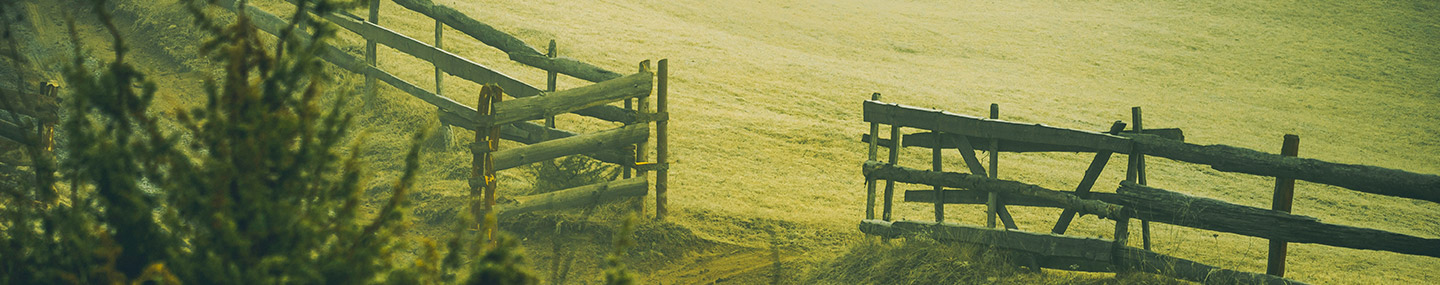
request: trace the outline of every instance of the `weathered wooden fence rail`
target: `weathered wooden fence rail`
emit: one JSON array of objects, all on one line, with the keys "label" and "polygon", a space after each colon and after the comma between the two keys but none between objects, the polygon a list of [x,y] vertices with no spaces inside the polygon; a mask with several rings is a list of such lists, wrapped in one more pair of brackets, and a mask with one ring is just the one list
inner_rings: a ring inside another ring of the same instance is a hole
[{"label": "weathered wooden fence rail", "polygon": [[[569,155],[587,155],[600,161],[620,165],[629,174],[631,169],[640,169],[643,176],[579,187],[539,195],[515,197],[519,204],[498,207],[499,214],[590,205],[623,198],[647,195],[649,184],[643,170],[657,170],[657,194],[663,195],[667,167],[663,150],[655,162],[645,162],[644,147],[651,134],[651,121],[656,123],[657,148],[666,149],[665,81],[667,77],[666,60],[660,60],[660,73],[652,72],[646,60],[638,73],[627,75],[614,73],[577,60],[541,54],[524,42],[447,7],[422,0],[395,0],[397,4],[436,19],[435,46],[406,36],[378,24],[379,1],[372,3],[368,20],[346,13],[325,15],[325,19],[366,39],[367,50],[365,59],[328,46],[321,58],[341,68],[367,77],[367,89],[373,90],[374,81],[383,82],[435,106],[442,124],[457,126],[477,132],[476,167],[477,195],[483,192],[485,204],[476,208],[494,209],[494,171]],[[543,90],[440,48],[444,23],[484,43],[505,50],[512,60],[550,71],[568,74],[596,84],[556,92],[554,76],[550,76],[547,88]],[[435,65],[437,83],[434,93],[376,67],[375,45],[385,45]],[[480,84],[494,84],[477,109],[440,95],[442,72]],[[554,128],[552,118],[565,112],[626,124],[620,128],[585,135]],[[234,0],[221,0],[219,5],[233,11],[243,9],[260,30],[280,36],[289,26],[285,20],[252,6],[240,7]],[[658,112],[650,112],[648,101],[659,77]],[[529,146],[500,150],[498,139],[517,141]],[[664,197],[657,197],[657,218],[663,218]],[[500,90],[518,99],[500,101]],[[626,109],[606,104],[625,100]],[[631,105],[631,99],[640,99],[638,111]],[[545,126],[526,121],[546,119]]]},{"label": "weathered wooden fence rail", "polygon": [[[926,171],[871,161],[864,164],[864,173],[869,177],[900,182],[940,186],[969,190],[945,191],[946,201],[973,202],[965,204],[981,204],[978,193],[996,192],[1005,195],[1007,204],[1018,205],[1015,198],[1023,198],[1027,206],[1054,207],[1072,209],[1084,214],[1091,214],[1106,218],[1129,217],[1182,226],[1292,242],[1321,244],[1358,249],[1382,250],[1410,254],[1440,257],[1440,239],[1428,239],[1377,230],[1322,223],[1316,219],[1277,211],[1233,204],[1211,199],[1197,197],[1123,181],[1116,194],[1102,193],[1104,198],[1083,199],[1069,192],[1046,189],[1040,186],[962,173]],[[906,197],[906,201],[934,203],[934,190],[906,191],[922,195],[915,197]]]},{"label": "weathered wooden fence rail", "polygon": [[[1,107],[16,108],[12,110],[0,108],[0,137],[30,147],[39,147],[47,149],[51,148],[53,143],[53,131],[55,122],[41,120],[30,116],[25,112],[34,112],[40,106],[20,106],[25,104],[19,100],[13,100],[16,102],[5,102]],[[58,98],[58,87],[47,82],[41,82],[35,94],[28,94],[27,90],[6,88],[0,92],[20,98],[28,96]],[[30,110],[16,112],[16,110]]]},{"label": "weathered wooden fence rail", "polygon": [[394,2],[408,9],[438,20],[446,25],[486,44],[507,53],[511,60],[534,67],[566,74],[576,78],[592,82],[598,82],[617,78],[623,75],[590,64],[569,58],[548,56],[520,40],[488,25],[475,20],[451,8],[441,5],[437,5],[428,0],[395,0]]},{"label": "weathered wooden fence rail", "polygon": [[27,116],[10,113],[0,110],[0,137],[9,140],[25,145],[35,145],[37,141],[26,128],[20,126],[24,125],[31,125],[24,122],[29,121],[33,122],[35,120]]},{"label": "weathered wooden fence rail", "polygon": [[1066,270],[1100,272],[1139,272],[1160,274],[1208,284],[1305,284],[1273,275],[1251,273],[1219,268],[1188,260],[1157,254],[1146,250],[1125,246],[1119,246],[1112,240],[1068,236],[986,228],[957,224],[914,221],[898,221],[862,220],[859,226],[860,230],[868,234],[892,238],[897,237],[924,235],[937,239],[989,245],[998,248],[1030,254],[1037,256],[1032,266]]},{"label": "weathered wooden fence rail", "polygon": [[[1277,155],[1223,145],[1196,145],[1183,142],[1183,132],[1177,129],[1141,129],[1139,108],[1133,110],[1134,129],[1126,131],[1124,122],[1116,122],[1108,132],[1102,133],[998,120],[993,104],[991,118],[979,118],[935,110],[880,102],[878,94],[864,103],[864,120],[871,124],[870,132],[860,138],[870,146],[869,160],[861,165],[867,180],[866,220],[861,223],[862,231],[877,235],[930,234],[940,238],[986,244],[1030,253],[1054,259],[1046,267],[1075,270],[1081,268],[1163,273],[1190,280],[1212,283],[1296,283],[1283,277],[1283,245],[1271,257],[1270,275],[1235,272],[1149,252],[1148,221],[1264,238],[1277,242],[1296,242],[1440,257],[1440,239],[1418,237],[1372,229],[1324,223],[1317,219],[1288,213],[1290,195],[1283,181],[1299,179],[1370,193],[1431,201],[1440,199],[1440,176],[1368,166],[1343,164],[1294,157],[1293,144],[1298,138],[1287,137],[1287,155]],[[1275,210],[1238,205],[1216,200],[1196,197],[1144,185],[1146,181],[1144,155],[1207,165],[1222,171],[1278,177]],[[1097,153],[1075,191],[1058,191],[1020,182],[996,179],[994,173],[998,152],[1090,152]],[[944,223],[944,204],[987,204],[992,214],[1007,205],[1066,208],[1051,234],[1003,231]],[[894,182],[928,185],[935,189],[904,191],[904,202],[935,203],[936,222],[890,222]],[[1114,241],[1061,237],[1075,213],[1090,214],[1117,221]],[[1121,182],[1115,193],[1096,193],[1089,191],[1113,153],[1129,154],[1126,180]],[[897,166],[898,153],[905,147],[931,148],[933,153],[930,171]],[[946,172],[941,169],[940,149],[959,149],[970,173]],[[1126,247],[1130,218],[1141,219],[1145,250]],[[992,152],[988,174],[972,152],[978,149]],[[877,148],[890,149],[889,161],[877,160]],[[881,220],[874,220],[877,198],[883,200]],[[889,138],[879,137],[881,124],[891,126]],[[883,196],[877,197],[877,180],[887,181]],[[900,127],[920,129],[926,132],[902,135]],[[1101,264],[1075,264],[1076,259]]]},{"label": "weathered wooden fence rail", "polygon": [[1109,152],[1129,154],[1134,148],[1142,149],[1145,155],[1162,157],[1180,161],[1208,165],[1217,170],[1275,177],[1286,177],[1341,187],[1368,193],[1429,201],[1440,203],[1440,175],[1422,174],[1372,166],[1335,163],[1306,158],[1290,157],[1223,145],[1197,145],[1150,135],[1112,135],[1101,133],[987,119],[956,114],[941,111],[868,100],[864,104],[864,121],[875,123],[931,130],[974,137],[1024,143],[1020,145],[1047,151]]}]

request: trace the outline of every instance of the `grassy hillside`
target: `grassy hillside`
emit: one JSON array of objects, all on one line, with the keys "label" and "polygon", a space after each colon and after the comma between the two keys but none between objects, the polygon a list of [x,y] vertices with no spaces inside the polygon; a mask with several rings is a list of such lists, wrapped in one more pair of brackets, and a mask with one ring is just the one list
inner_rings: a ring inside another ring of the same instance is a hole
[{"label": "grassy hillside", "polygon": [[[803,1],[677,0],[536,1],[516,2],[436,0],[538,46],[557,39],[562,54],[626,73],[644,59],[671,58],[672,221],[684,229],[653,225],[665,234],[689,232],[713,244],[692,252],[668,252],[644,258],[653,267],[642,280],[671,283],[723,281],[728,277],[693,273],[706,268],[743,273],[771,260],[755,256],[755,250],[777,248],[796,275],[829,270],[826,264],[863,241],[855,226],[863,211],[864,188],[858,165],[866,158],[859,102],[880,91],[888,101],[978,115],[997,102],[1005,119],[1100,131],[1116,120],[1129,120],[1129,106],[1144,107],[1147,127],[1183,127],[1190,143],[1227,144],[1277,153],[1283,133],[1302,136],[1300,156],[1426,173],[1440,173],[1440,44],[1440,4],[1426,1],[1347,2],[1229,1],[1222,3],[1179,1],[889,1],[867,0]],[[1440,204],[1377,196],[1300,181],[1294,212],[1326,221],[1434,238],[1440,235]],[[1313,283],[1416,283],[1440,278],[1440,259],[1303,244],[1291,245],[1290,278]],[[132,30],[156,43],[140,56],[170,89],[161,91],[162,103],[178,107],[201,102],[195,87],[204,71],[172,68],[195,65],[196,59],[183,56],[190,43],[165,20],[184,16],[166,1],[128,1]],[[386,87],[380,104],[353,106],[364,113],[375,143],[365,150],[376,167],[376,193],[395,177],[405,136],[389,137],[434,123],[433,107]],[[1164,188],[1253,206],[1268,207],[1272,180],[1151,158],[1149,183]],[[1228,268],[1264,272],[1265,240],[1156,224],[1154,230],[1157,251]],[[999,176],[1058,189],[1074,188],[1091,156],[1087,154],[1002,154]],[[429,154],[416,208],[422,217],[444,214],[445,200],[462,195],[469,153],[452,148]],[[537,86],[544,83],[544,72],[511,62],[498,52],[449,29],[445,48]],[[422,86],[433,85],[430,65],[389,48],[380,48],[381,67]],[[433,20],[384,2],[381,24],[429,43]],[[1023,230],[1044,231],[1060,211],[1051,209],[1012,208]],[[452,76],[445,81],[446,94],[469,104],[479,87]],[[1108,237],[1113,223],[1078,218],[1073,234]],[[1123,176],[1123,165],[1113,162],[1095,188],[1109,193]],[[930,216],[929,205],[900,204],[896,216],[919,220]],[[982,207],[955,207],[951,221],[981,223]],[[558,122],[563,129],[594,130],[604,126],[566,115]],[[909,150],[900,160],[905,166],[927,166],[929,151]],[[526,188],[521,172],[502,173],[502,189]],[[364,45],[352,36],[339,44],[358,55]],[[273,12],[287,12],[278,1],[255,1]],[[960,169],[958,154],[947,152],[948,169]],[[561,77],[561,89],[583,85],[581,80]],[[57,4],[35,4],[34,11],[60,11]],[[666,259],[702,264],[699,269],[668,263]],[[456,130],[456,146],[474,134]],[[344,76],[349,86],[359,86],[355,76]],[[724,267],[728,262],[755,265]],[[64,27],[49,27],[60,36]]]},{"label": "grassy hillside", "polygon": [[[828,233],[850,233],[863,208],[863,188],[856,164],[864,158],[858,102],[873,92],[885,93],[885,100],[981,115],[989,103],[999,103],[1006,119],[1102,131],[1112,120],[1128,120],[1128,106],[1144,106],[1150,127],[1184,127],[1191,142],[1278,151],[1281,134],[1292,133],[1302,136],[1301,155],[1338,162],[1367,164],[1440,174],[1440,113],[1432,112],[1440,106],[1440,47],[1433,41],[1440,33],[1435,4],[1423,1],[1355,4],[1248,1],[1221,3],[1097,1],[1084,3],[928,1],[534,1],[521,4],[439,0],[537,45],[558,38],[564,54],[623,71],[640,58],[672,58],[675,128],[674,202],[683,210],[679,222],[713,238],[747,244],[763,242],[735,220],[779,219],[804,225],[791,230],[798,239],[841,245],[851,240]],[[1428,237],[1439,236],[1440,205],[1381,197],[1301,182],[1295,212],[1331,222],[1377,228]],[[1437,259],[1296,244],[1290,266],[1293,278],[1316,282],[1401,282],[1433,279]],[[1150,180],[1154,185],[1253,206],[1268,206],[1270,180],[1153,159]],[[1154,229],[1159,251],[1241,270],[1263,271],[1264,240],[1161,226]],[[1000,175],[1059,189],[1073,187],[1089,157],[1085,154],[1003,155]],[[1014,209],[1027,230],[1053,221],[1055,210]],[[1079,234],[1107,236],[1108,223],[1084,219]],[[899,209],[899,217],[922,218],[929,215],[925,205],[906,205]],[[1121,166],[1109,167],[1098,188],[1120,181]],[[978,208],[957,213],[961,221],[977,222],[981,216]],[[426,27],[424,20],[396,19],[393,25]],[[901,161],[922,161],[925,151],[911,151]],[[541,77],[516,70],[515,75],[540,83]]]}]

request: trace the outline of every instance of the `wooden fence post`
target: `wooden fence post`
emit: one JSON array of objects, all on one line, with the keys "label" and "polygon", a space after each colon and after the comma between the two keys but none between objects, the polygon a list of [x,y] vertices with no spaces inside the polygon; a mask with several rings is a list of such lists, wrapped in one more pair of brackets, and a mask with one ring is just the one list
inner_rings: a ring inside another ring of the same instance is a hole
[{"label": "wooden fence post", "polygon": [[[1275,185],[1271,209],[1288,213],[1291,212],[1294,193],[1294,178],[1277,177]],[[1282,277],[1284,276],[1288,247],[1287,241],[1273,239],[1269,241],[1269,255],[1267,267],[1267,274]],[[1299,139],[1298,135],[1288,134],[1284,136],[1281,155],[1293,157],[1298,155]]]},{"label": "wooden fence post", "polygon": [[[933,191],[935,192],[934,213],[936,222],[941,224],[944,220],[944,187],[940,186],[934,186]],[[943,143],[936,143],[932,148],[932,171],[937,172],[943,172],[942,149]],[[943,141],[944,135],[940,131],[935,131],[937,141]]]},{"label": "wooden fence post", "polygon": [[[995,219],[998,211],[998,193],[990,192],[987,199],[987,227],[994,228],[996,225]],[[998,140],[992,139],[990,145],[989,178],[997,178],[998,174]],[[999,112],[998,104],[992,103],[990,106],[990,114],[989,118],[998,120]],[[986,173],[979,173],[983,175]]]},{"label": "wooden fence post", "polygon": [[[636,144],[635,163],[637,165],[648,160],[647,144],[648,140]],[[652,114],[650,108],[649,95],[639,97],[636,101],[638,105],[637,108],[638,114]],[[635,199],[636,203],[635,206],[638,213],[644,213],[643,197]],[[641,63],[640,72],[649,72],[651,69],[649,60],[646,60]],[[637,177],[648,177],[648,170],[637,169]],[[650,121],[641,121],[640,124],[650,125]]]},{"label": "wooden fence post", "polygon": [[[558,73],[552,69],[547,69],[547,79],[546,92],[555,92],[557,89]],[[555,40],[551,39],[548,45],[546,56],[552,59],[558,56],[558,51]],[[555,128],[555,118],[552,114],[545,116],[545,126],[549,128]],[[547,137],[542,139],[548,139]]]},{"label": "wooden fence post", "polygon": [[[1135,158],[1137,162],[1136,167],[1137,183],[1141,185],[1147,185],[1146,174],[1146,166],[1144,153],[1137,149],[1131,153]],[[1141,219],[1142,239],[1142,245],[1145,250],[1151,250],[1151,246],[1150,225],[1148,221]],[[1132,108],[1133,129],[1137,134],[1143,132],[1142,119],[1142,114],[1141,107],[1137,106]]]},{"label": "wooden fence post", "polygon": [[[633,166],[635,166],[638,161],[636,160],[638,152],[637,145],[629,145],[627,151],[629,151],[627,158],[629,165],[621,165],[622,173],[622,178],[628,179],[632,177]],[[634,110],[633,102],[631,98],[626,98],[623,102],[624,110],[629,111]],[[648,64],[648,61],[641,63],[640,69],[644,71],[644,65]],[[624,125],[630,125],[636,122],[624,122]]]},{"label": "wooden fence post", "polygon": [[659,170],[657,170],[655,187],[657,203],[656,210],[656,219],[663,220],[667,212],[666,206],[668,185],[668,140],[667,128],[668,124],[667,94],[668,82],[668,59],[660,59],[657,64],[656,98],[657,96],[656,106],[658,114],[665,114],[656,124],[657,133],[656,138],[657,144],[656,148],[657,154],[656,160],[659,165]]},{"label": "wooden fence post", "polygon": [[[479,194],[483,195],[483,205],[474,205],[475,217],[484,224],[482,236],[487,240],[492,240],[494,229],[484,222],[489,219],[488,215],[495,212],[493,208],[496,201],[496,182],[493,154],[499,147],[499,135],[501,127],[487,123],[494,114],[493,105],[501,101],[503,94],[503,89],[497,85],[487,83],[482,89],[476,107],[475,121],[481,122],[476,128],[475,141],[472,145],[473,161],[473,171],[471,183],[472,195]],[[475,203],[482,203],[478,198]]]},{"label": "wooden fence post", "polygon": [[[377,42],[367,38],[366,43],[365,59],[367,64],[372,67],[378,67],[377,62]],[[377,93],[377,86],[375,77],[367,73],[365,83],[366,102],[375,100]],[[370,2],[367,22],[373,23],[378,25],[380,4],[379,0]]]},{"label": "wooden fence post", "polygon": [[[444,148],[448,149],[451,140],[450,125],[444,120],[440,120],[441,127],[438,130],[441,142]],[[435,88],[435,94],[438,96],[443,96],[443,80],[444,76],[443,72],[438,65],[431,63],[434,68]],[[439,49],[443,49],[443,33],[444,25],[440,20],[436,19],[434,29],[434,37],[435,47]],[[437,106],[437,114],[445,111]],[[380,2],[378,0],[374,2]]]},{"label": "wooden fence post", "polygon": [[[901,151],[901,145],[902,137],[900,133],[900,126],[891,124],[890,131],[891,145],[887,163],[891,165],[898,165],[899,152]],[[895,183],[893,180],[887,180],[883,193],[883,198],[882,219],[888,221],[892,221],[892,211],[894,187]]]},{"label": "wooden fence post", "polygon": [[[1126,181],[1135,182],[1139,183],[1141,150],[1138,146],[1134,146],[1128,157],[1126,176]],[[1118,257],[1119,252],[1127,245],[1128,239],[1128,235],[1129,217],[1118,217],[1114,219],[1116,221],[1115,234],[1115,249]],[[1139,108],[1135,106],[1132,110],[1132,121],[1137,118]],[[1133,127],[1138,133],[1139,127]]]},{"label": "wooden fence post", "polygon": [[[866,184],[867,189],[866,196],[866,207],[865,218],[872,221],[875,217],[876,179],[866,177]],[[876,161],[878,154],[878,143],[879,139],[878,134],[880,124],[871,122],[869,133],[871,139],[868,146],[868,161]],[[881,93],[872,93],[871,100],[877,101],[881,99]]]},{"label": "wooden fence post", "polygon": [[[1007,229],[1016,229],[1018,228],[1004,204],[1004,201],[997,194],[992,192],[987,195],[987,225],[992,228],[996,226],[993,218],[998,217]],[[988,177],[998,179],[998,164],[999,142],[997,138],[990,141],[990,157]],[[999,109],[998,104],[992,102],[990,112],[990,119],[999,119]],[[981,176],[987,173],[980,173]]]}]

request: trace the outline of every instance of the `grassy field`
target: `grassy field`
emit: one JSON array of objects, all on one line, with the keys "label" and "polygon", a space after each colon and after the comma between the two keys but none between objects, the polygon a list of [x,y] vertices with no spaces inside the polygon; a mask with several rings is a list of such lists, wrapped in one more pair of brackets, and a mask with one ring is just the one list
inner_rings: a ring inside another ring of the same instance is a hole
[{"label": "grassy field", "polygon": [[[654,223],[640,228],[681,235],[690,248],[658,239],[652,245],[679,249],[640,257],[644,283],[747,282],[767,273],[774,259],[755,256],[775,248],[793,278],[848,265],[851,249],[868,247],[854,225],[863,216],[864,188],[858,165],[866,158],[859,102],[879,91],[887,101],[983,116],[990,103],[999,103],[1003,119],[1101,131],[1117,120],[1128,121],[1130,106],[1143,106],[1148,128],[1179,127],[1191,143],[1232,145],[1277,153],[1283,133],[1301,136],[1301,157],[1402,169],[1422,173],[1440,173],[1440,19],[1440,4],[1428,1],[1340,2],[1260,1],[1193,2],[1189,1],[949,1],[927,0],[748,1],[732,0],[479,1],[435,0],[538,46],[557,39],[562,54],[620,72],[632,72],[641,59],[671,59],[672,225]],[[127,30],[140,34],[139,57],[163,84],[161,105],[178,107],[204,102],[196,86],[206,71],[174,68],[196,66],[183,18],[167,1],[120,1],[131,22]],[[1294,211],[1326,222],[1373,228],[1431,238],[1440,237],[1440,204],[1359,193],[1300,181]],[[1419,283],[1440,278],[1440,259],[1303,244],[1292,245],[1288,277],[1311,283]],[[396,176],[407,133],[434,123],[433,107],[385,87],[381,104],[354,104],[375,140],[366,150],[375,168],[377,193]],[[1156,251],[1239,271],[1264,272],[1266,240],[1155,224]],[[1268,207],[1273,179],[1213,171],[1207,167],[1150,159],[1150,185],[1251,206]],[[1089,161],[1089,154],[1002,154],[999,176],[1058,189],[1072,189]],[[469,153],[450,147],[430,153],[416,208],[421,217],[445,214],[446,200],[463,195]],[[449,29],[445,48],[537,86],[544,83],[544,72],[511,62],[498,52]],[[387,1],[380,24],[429,43],[433,21]],[[433,86],[430,65],[389,48],[380,48],[381,67],[422,86]],[[1011,208],[1024,230],[1042,231],[1054,222],[1058,209]],[[461,102],[475,102],[478,85],[450,76],[445,93]],[[1085,217],[1072,228],[1076,235],[1109,237],[1112,223]],[[1123,163],[1111,163],[1095,189],[1110,193],[1123,177]],[[981,207],[954,207],[950,221],[984,223]],[[931,215],[928,204],[900,204],[896,217],[922,220]],[[567,115],[558,122],[562,128],[590,131],[607,126]],[[901,165],[927,166],[929,151],[911,150],[902,154]],[[502,189],[525,188],[522,172],[503,173]],[[338,44],[357,55],[364,46],[352,36]],[[89,47],[104,48],[95,31],[83,30]],[[279,1],[256,1],[271,11],[285,12]],[[33,4],[35,14],[62,8],[55,4]],[[960,169],[958,154],[947,152],[948,169]],[[561,89],[583,85],[581,80],[561,77]],[[454,146],[474,134],[456,130]],[[37,62],[56,62],[61,56],[45,55]],[[356,87],[354,75],[340,80]],[[48,27],[58,36],[64,27]]]}]

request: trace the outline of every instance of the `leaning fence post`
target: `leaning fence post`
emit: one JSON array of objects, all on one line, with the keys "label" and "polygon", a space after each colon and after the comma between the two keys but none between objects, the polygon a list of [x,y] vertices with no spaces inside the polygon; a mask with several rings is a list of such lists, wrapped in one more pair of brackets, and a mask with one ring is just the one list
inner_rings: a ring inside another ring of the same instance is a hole
[{"label": "leaning fence post", "polygon": [[[372,68],[377,68],[377,42],[367,38],[366,43],[365,59],[367,64]],[[377,86],[375,77],[366,72],[365,89],[366,98],[367,102],[375,100],[377,92]],[[371,1],[369,7],[369,12],[367,22],[378,25],[379,15],[380,1]]]},{"label": "leaning fence post", "polygon": [[[487,215],[495,212],[493,208],[496,201],[496,182],[493,154],[499,147],[499,133],[500,127],[490,123],[494,113],[493,104],[500,102],[503,96],[503,89],[494,83],[483,86],[477,104],[475,118],[477,124],[475,135],[475,141],[472,145],[473,159],[472,163],[473,171],[470,183],[473,198],[477,193],[483,195],[483,200],[478,199],[474,200],[477,205],[472,205],[472,210],[479,221],[487,221]],[[493,235],[493,229],[488,224],[482,227],[482,236],[489,241]]]},{"label": "leaning fence post", "polygon": [[[872,178],[866,177],[866,184],[867,189],[866,196],[866,207],[865,218],[874,220],[875,216],[876,180]],[[876,161],[878,152],[878,143],[879,139],[878,135],[879,127],[879,123],[871,122],[869,126],[870,141],[868,147],[868,161]],[[871,100],[876,101],[880,101],[881,93],[872,93]]]},{"label": "leaning fence post", "polygon": [[657,171],[655,188],[657,201],[656,212],[656,219],[663,220],[667,212],[666,205],[667,199],[666,195],[667,190],[668,172],[669,165],[667,164],[668,146],[668,136],[667,132],[668,120],[667,104],[668,72],[668,59],[660,59],[657,64],[656,98],[657,114],[661,114],[660,120],[656,122],[657,133],[656,138],[657,163],[660,167]]},{"label": "leaning fence post", "polygon": [[[1133,150],[1132,155],[1136,161],[1136,182],[1141,185],[1147,185],[1146,174],[1146,166],[1144,154],[1138,150]],[[1140,106],[1132,107],[1132,113],[1133,129],[1138,135],[1143,131],[1142,120],[1142,112]],[[1141,220],[1142,240],[1142,245],[1145,250],[1151,250],[1150,225],[1147,220]]]},{"label": "leaning fence post", "polygon": [[[1291,212],[1294,193],[1294,186],[1295,178],[1277,177],[1276,180],[1271,209],[1287,213]],[[1269,241],[1269,255],[1266,274],[1282,277],[1284,277],[1288,246],[1286,241],[1273,239]],[[1299,139],[1298,135],[1288,134],[1284,136],[1281,154],[1283,156],[1293,157],[1298,155]]]},{"label": "leaning fence post", "polygon": [[[1140,162],[1141,150],[1139,144],[1133,144],[1128,157],[1126,176],[1126,181],[1134,182],[1138,183],[1140,174]],[[1116,217],[1115,238],[1115,245],[1114,249],[1118,258],[1118,254],[1126,246],[1128,239],[1128,229],[1129,217]],[[1135,106],[1132,110],[1132,121],[1137,118],[1139,108]],[[1139,131],[1138,122],[1135,122],[1136,126],[1131,129],[1137,132]]]}]

